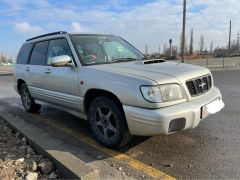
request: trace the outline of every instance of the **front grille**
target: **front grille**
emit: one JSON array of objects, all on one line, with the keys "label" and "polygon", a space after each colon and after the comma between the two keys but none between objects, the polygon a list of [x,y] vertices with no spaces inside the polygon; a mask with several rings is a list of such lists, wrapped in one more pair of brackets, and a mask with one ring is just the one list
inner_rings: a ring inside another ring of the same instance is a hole
[{"label": "front grille", "polygon": [[189,92],[191,96],[198,96],[205,93],[211,89],[212,85],[212,80],[210,75],[206,75],[208,76],[205,76],[197,78],[190,80],[187,81],[186,84]]}]

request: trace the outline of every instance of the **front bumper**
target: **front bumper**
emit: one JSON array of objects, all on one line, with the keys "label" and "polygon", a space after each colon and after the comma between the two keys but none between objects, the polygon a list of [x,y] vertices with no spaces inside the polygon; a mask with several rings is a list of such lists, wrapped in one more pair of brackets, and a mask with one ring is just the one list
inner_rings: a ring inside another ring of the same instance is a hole
[{"label": "front bumper", "polygon": [[185,120],[183,126],[176,131],[180,131],[194,128],[200,123],[201,119],[201,107],[202,107],[218,98],[221,100],[222,98],[221,94],[218,88],[213,87],[211,91],[195,100],[163,108],[157,109],[147,109],[124,105],[123,107],[125,114],[129,130],[132,135],[150,136],[160,134],[168,134],[173,132],[171,125],[173,121],[178,122]]}]

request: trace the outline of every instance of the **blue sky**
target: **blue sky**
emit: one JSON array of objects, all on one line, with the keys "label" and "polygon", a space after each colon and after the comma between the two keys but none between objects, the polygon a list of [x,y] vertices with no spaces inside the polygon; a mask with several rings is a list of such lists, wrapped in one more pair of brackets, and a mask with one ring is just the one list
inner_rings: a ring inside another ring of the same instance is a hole
[{"label": "blue sky", "polygon": [[[72,32],[82,32],[114,34],[119,35],[126,39],[142,51],[146,43],[151,51],[157,51],[159,44],[162,48],[165,42],[166,44],[169,38],[173,38],[173,44],[179,46],[182,16],[182,0],[85,0],[77,0],[73,1],[65,0],[58,1],[52,0],[0,0],[0,51],[15,57],[22,43],[28,38],[45,33],[61,30]],[[236,35],[237,31],[240,26],[238,18],[240,14],[240,8],[238,0],[187,0],[188,4],[187,9],[187,41],[188,41],[191,27],[194,29],[195,49],[197,49],[199,38],[202,33],[205,37],[205,45],[207,49],[212,40],[215,46],[223,46],[227,44],[228,34],[228,26],[230,18],[233,22],[233,39]]]}]

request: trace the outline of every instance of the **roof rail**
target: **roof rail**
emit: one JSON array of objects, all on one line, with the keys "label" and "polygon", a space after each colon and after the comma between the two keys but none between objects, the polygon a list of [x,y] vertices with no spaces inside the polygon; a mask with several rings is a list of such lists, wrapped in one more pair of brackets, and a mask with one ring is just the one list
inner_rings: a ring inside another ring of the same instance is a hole
[{"label": "roof rail", "polygon": [[65,31],[56,31],[58,32],[49,33],[38,36],[31,38],[26,40],[26,42],[39,38],[52,35],[63,34],[67,34],[67,32]]}]

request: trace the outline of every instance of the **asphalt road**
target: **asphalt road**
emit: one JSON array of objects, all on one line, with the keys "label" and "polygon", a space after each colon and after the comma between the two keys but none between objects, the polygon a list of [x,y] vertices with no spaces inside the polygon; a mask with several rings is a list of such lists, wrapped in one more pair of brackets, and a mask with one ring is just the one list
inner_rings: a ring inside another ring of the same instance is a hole
[{"label": "asphalt road", "polygon": [[[240,71],[219,71],[213,73],[215,85],[219,87],[222,93],[225,104],[226,105],[223,111],[215,115],[210,116],[206,119],[195,129],[166,136],[162,135],[151,137],[134,137],[129,145],[119,151],[119,152],[162,171],[174,177],[182,179],[191,178],[211,179],[215,178],[218,179],[223,178],[225,179],[240,178],[240,135],[240,77]],[[91,137],[87,123],[67,113],[46,107],[45,106],[37,116],[42,118],[47,122],[55,122],[60,125],[71,129],[75,132],[80,132],[90,137]],[[23,112],[19,99],[12,89],[12,78],[9,76],[0,76],[0,98],[9,98],[4,100],[6,107],[16,112],[18,108],[18,114],[22,114],[24,116],[30,116]]]}]

